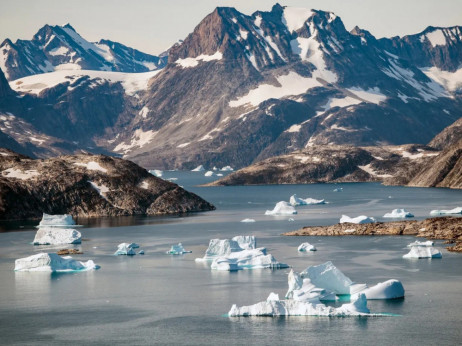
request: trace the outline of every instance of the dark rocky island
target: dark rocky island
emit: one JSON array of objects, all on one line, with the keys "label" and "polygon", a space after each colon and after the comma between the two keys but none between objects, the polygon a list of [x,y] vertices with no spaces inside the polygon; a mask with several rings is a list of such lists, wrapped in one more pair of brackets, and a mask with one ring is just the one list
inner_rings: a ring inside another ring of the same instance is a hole
[{"label": "dark rocky island", "polygon": [[87,154],[63,156],[47,159],[32,159],[6,149],[0,149],[0,220],[29,219],[42,217],[42,213],[55,214],[70,214],[75,217],[117,216],[143,214],[153,215],[205,211],[212,210],[216,208],[198,196],[187,191],[175,184],[155,177],[133,162],[108,156]]},{"label": "dark rocky island", "polygon": [[462,252],[462,217],[435,217],[420,221],[413,220],[359,224],[345,223],[328,226],[307,226],[295,231],[285,233],[282,235],[293,236],[360,236],[364,235],[369,236],[377,235],[381,236],[386,235],[414,235],[417,237],[424,237],[430,239],[444,239],[455,245],[447,247],[448,251]]}]

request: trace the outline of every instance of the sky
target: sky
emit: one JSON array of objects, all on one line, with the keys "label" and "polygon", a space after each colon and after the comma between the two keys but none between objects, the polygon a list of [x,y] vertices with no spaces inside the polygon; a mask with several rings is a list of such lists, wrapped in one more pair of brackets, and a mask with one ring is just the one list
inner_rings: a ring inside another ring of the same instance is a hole
[{"label": "sky", "polygon": [[112,40],[151,54],[159,54],[179,40],[185,38],[203,18],[218,6],[231,6],[246,14],[250,14],[257,10],[268,11],[277,2],[283,5],[332,11],[340,16],[349,31],[356,25],[371,32],[376,38],[418,33],[428,26],[447,26],[462,25],[462,0],[286,0],[129,0],[0,0],[0,42],[9,37],[13,42],[17,39],[30,39],[44,24],[57,25],[71,24],[81,36],[90,41],[97,41],[102,38]]}]

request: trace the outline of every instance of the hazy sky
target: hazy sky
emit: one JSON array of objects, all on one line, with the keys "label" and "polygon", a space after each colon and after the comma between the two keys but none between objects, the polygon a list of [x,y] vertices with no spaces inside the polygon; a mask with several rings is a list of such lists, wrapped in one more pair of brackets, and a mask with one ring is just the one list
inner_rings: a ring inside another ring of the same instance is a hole
[{"label": "hazy sky", "polygon": [[[201,20],[217,6],[231,6],[246,14],[250,14],[257,10],[269,10],[278,1],[270,0],[133,0],[126,1],[117,0],[0,0],[0,41],[6,38],[15,39],[30,39],[44,24],[61,25],[68,22],[85,38],[90,41],[96,41],[102,38],[110,39],[149,53],[158,54],[178,40],[187,36]],[[421,31],[429,25],[438,26],[462,25],[462,0],[288,0],[280,0],[279,4],[332,11],[341,17],[347,29],[350,30],[356,25],[368,30],[377,37],[413,34]]]}]

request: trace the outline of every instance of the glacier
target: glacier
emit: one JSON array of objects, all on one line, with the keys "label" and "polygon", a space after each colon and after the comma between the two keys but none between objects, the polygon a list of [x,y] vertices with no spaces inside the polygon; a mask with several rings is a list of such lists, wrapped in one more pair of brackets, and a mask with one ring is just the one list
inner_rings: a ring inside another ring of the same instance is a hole
[{"label": "glacier", "polygon": [[68,228],[40,227],[37,231],[33,243],[35,245],[46,245],[69,244],[81,244],[81,233],[74,229]]},{"label": "glacier", "polygon": [[84,271],[101,268],[91,260],[85,262],[77,261],[68,256],[62,257],[53,253],[40,253],[24,258],[20,258],[15,261],[15,271],[31,271],[54,272],[65,272]]}]

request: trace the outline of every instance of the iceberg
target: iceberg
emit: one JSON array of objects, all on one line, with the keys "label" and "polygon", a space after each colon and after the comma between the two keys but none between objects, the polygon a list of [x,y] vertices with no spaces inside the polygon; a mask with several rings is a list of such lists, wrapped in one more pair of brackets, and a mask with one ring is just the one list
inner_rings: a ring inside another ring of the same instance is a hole
[{"label": "iceberg", "polygon": [[337,308],[327,306],[323,304],[316,298],[309,301],[299,301],[290,299],[286,300],[276,300],[277,294],[271,293],[267,300],[250,306],[237,307],[235,303],[228,313],[228,317],[249,316],[330,316],[336,316],[340,317],[353,316],[371,316],[370,311],[367,307],[367,301],[364,295],[360,295],[355,302],[344,304]]},{"label": "iceberg", "polygon": [[233,171],[234,169],[232,167],[228,165],[229,166],[226,166],[222,167],[220,171]]},{"label": "iceberg", "polygon": [[393,279],[383,282],[379,283],[374,286],[367,288],[356,294],[356,295],[360,294],[364,294],[368,300],[376,300],[395,299],[404,297],[405,293],[404,287],[400,281]]},{"label": "iceberg", "polygon": [[157,177],[162,177],[163,173],[163,172],[164,171],[155,169],[153,170],[149,170],[148,172],[153,175]]},{"label": "iceberg", "polygon": [[432,210],[430,213],[430,215],[435,216],[441,215],[458,214],[462,214],[462,207],[457,207],[450,210]]},{"label": "iceberg", "polygon": [[83,271],[95,269],[99,269],[99,266],[95,264],[92,260],[86,262],[76,261],[69,256],[63,257],[53,253],[41,253],[24,258],[18,259],[15,262],[15,271],[32,271],[55,272],[66,272]]},{"label": "iceberg", "polygon": [[118,248],[114,255],[126,255],[131,256],[136,255],[136,253],[134,249],[139,247],[139,245],[135,243],[122,243],[118,245]]},{"label": "iceberg", "polygon": [[324,204],[326,203],[324,199],[320,200],[315,199],[311,198],[305,198],[307,199],[298,198],[295,194],[290,197],[289,202],[292,206],[309,205]]},{"label": "iceberg", "polygon": [[256,246],[256,241],[254,236],[237,236],[231,239],[211,239],[208,247],[203,258],[196,258],[195,261],[210,261],[216,258],[225,256],[235,252],[243,251],[245,249],[254,249]]},{"label": "iceberg", "polygon": [[301,252],[313,251],[317,251],[318,250],[314,246],[307,242],[304,243],[303,243],[298,247],[298,251]]},{"label": "iceberg", "polygon": [[73,220],[72,216],[68,214],[58,215],[52,215],[44,213],[43,214],[42,219],[39,224],[39,227],[60,227],[73,226],[75,225],[75,221]]},{"label": "iceberg", "polygon": [[188,251],[183,248],[182,243],[178,243],[178,245],[172,245],[170,250],[165,253],[175,255],[180,255],[188,253],[192,253],[192,251]]},{"label": "iceberg", "polygon": [[196,172],[204,171],[205,169],[203,165],[200,165],[198,166],[191,171]]},{"label": "iceberg", "polygon": [[45,245],[68,244],[81,244],[81,233],[74,229],[68,228],[41,227],[37,231],[33,243],[35,245]]},{"label": "iceberg", "polygon": [[264,215],[290,215],[297,214],[297,212],[293,206],[288,203],[284,201],[279,201],[276,205],[273,210],[267,210]]},{"label": "iceberg", "polygon": [[359,216],[354,218],[352,218],[346,215],[342,215],[342,216],[340,219],[340,223],[350,223],[359,224],[374,223],[377,221],[372,217],[368,217],[364,215]]},{"label": "iceberg", "polygon": [[416,246],[412,246],[409,253],[404,255],[403,254],[403,258],[418,258],[416,259],[425,258],[442,258],[442,254],[440,251],[433,247]]},{"label": "iceberg", "polygon": [[214,172],[212,171],[208,171],[203,175],[207,177],[213,176]]},{"label": "iceberg", "polygon": [[248,223],[252,223],[256,222],[255,220],[250,218],[247,218],[242,220],[239,222]]},{"label": "iceberg", "polygon": [[336,188],[332,191],[335,192],[342,192],[343,190],[343,188]]},{"label": "iceberg", "polygon": [[422,241],[422,242],[417,240],[417,241],[414,242],[407,245],[407,247],[421,246],[425,247],[429,247],[434,246],[434,242],[432,241]]},{"label": "iceberg", "polygon": [[268,268],[275,269],[288,268],[288,265],[277,261],[271,254],[266,254],[266,248],[259,248],[257,249],[249,249],[231,253],[226,256],[215,258],[211,265],[211,269],[225,271],[234,271],[246,269],[263,269]]},{"label": "iceberg", "polygon": [[137,253],[140,255],[144,255],[145,254],[144,250],[141,250]]},{"label": "iceberg", "polygon": [[413,217],[415,216],[411,213],[403,209],[393,209],[391,213],[387,213],[382,217],[387,218],[402,218]]}]

